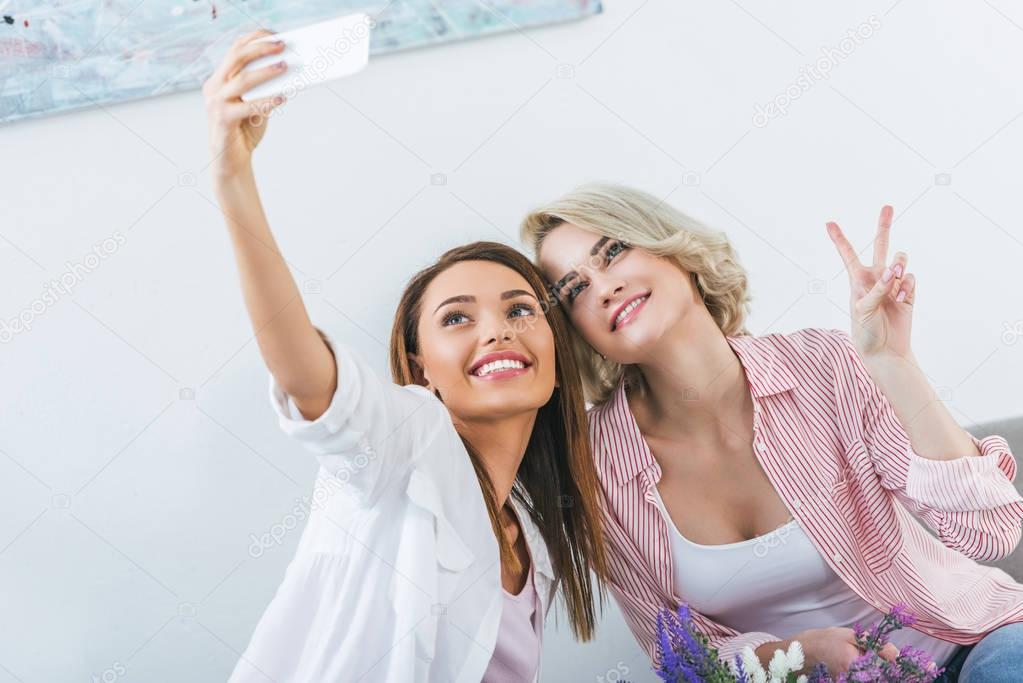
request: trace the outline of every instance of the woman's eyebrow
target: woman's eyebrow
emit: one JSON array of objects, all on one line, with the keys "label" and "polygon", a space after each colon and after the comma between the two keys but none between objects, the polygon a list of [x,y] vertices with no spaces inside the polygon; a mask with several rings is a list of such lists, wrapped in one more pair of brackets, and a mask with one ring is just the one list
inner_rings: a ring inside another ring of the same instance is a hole
[{"label": "woman's eyebrow", "polygon": [[578,276],[578,273],[574,270],[569,272],[554,284],[554,291],[560,291],[568,281]]},{"label": "woman's eyebrow", "polygon": [[536,299],[536,296],[532,293],[525,290],[519,289],[515,289],[513,290],[509,290],[502,293],[501,299],[504,300],[521,296],[528,296]]},{"label": "woman's eyebrow", "polygon": [[441,302],[435,309],[435,313],[442,307],[448,304],[455,303],[476,303],[476,297],[468,295],[458,295],[449,298]]},{"label": "woman's eyebrow", "polygon": [[[578,272],[574,270],[567,272],[554,286],[554,290],[558,291],[571,279],[578,276]],[[610,238],[606,236],[602,236],[593,246],[590,251],[590,255],[596,255],[604,245],[608,242]]]},{"label": "woman's eyebrow", "polygon": [[[453,303],[476,303],[476,297],[471,295],[456,295],[442,301],[435,309],[435,313],[444,306]],[[521,296],[528,296],[536,299],[535,295],[528,291],[520,289],[514,289],[503,292],[501,296],[501,300],[505,300]]]}]

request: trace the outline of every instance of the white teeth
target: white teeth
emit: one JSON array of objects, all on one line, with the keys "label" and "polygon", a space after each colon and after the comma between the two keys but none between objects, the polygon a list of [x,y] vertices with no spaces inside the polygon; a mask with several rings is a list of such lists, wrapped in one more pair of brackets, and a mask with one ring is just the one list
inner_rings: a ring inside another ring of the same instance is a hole
[{"label": "white teeth", "polygon": [[614,323],[616,327],[628,314],[646,300],[648,296],[644,296],[635,300],[625,307],[616,318]]},{"label": "white teeth", "polygon": [[479,367],[474,373],[476,376],[484,376],[502,370],[514,368],[526,368],[525,363],[517,360],[500,360],[487,363]]}]

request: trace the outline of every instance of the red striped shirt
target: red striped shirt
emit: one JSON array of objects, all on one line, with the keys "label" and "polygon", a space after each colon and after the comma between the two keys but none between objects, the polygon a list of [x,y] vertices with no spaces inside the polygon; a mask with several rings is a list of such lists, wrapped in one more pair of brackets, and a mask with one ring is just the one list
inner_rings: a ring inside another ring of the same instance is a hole
[{"label": "red striped shirt", "polygon": [[[972,438],[982,454],[938,462],[917,456],[891,405],[872,380],[846,332],[810,328],[790,334],[726,337],[746,373],[754,405],[754,453],[779,495],[832,569],[864,600],[882,612],[903,601],[918,618],[915,628],[932,636],[961,644],[976,643],[984,634],[1007,623],[1023,621],[1023,587],[1003,571],[975,562],[997,560],[1011,553],[1020,539],[1023,501],[1013,485],[1017,465],[1003,437]],[[590,410],[590,436],[606,502],[605,532],[610,546],[611,590],[639,644],[654,657],[654,630],[657,611],[686,601],[674,591],[668,528],[652,497],[661,472],[630,411],[622,381],[607,402]],[[754,647],[780,638],[761,632],[741,633],[693,610],[693,623],[728,662],[747,645]],[[914,515],[933,529],[937,538],[926,530]]]}]

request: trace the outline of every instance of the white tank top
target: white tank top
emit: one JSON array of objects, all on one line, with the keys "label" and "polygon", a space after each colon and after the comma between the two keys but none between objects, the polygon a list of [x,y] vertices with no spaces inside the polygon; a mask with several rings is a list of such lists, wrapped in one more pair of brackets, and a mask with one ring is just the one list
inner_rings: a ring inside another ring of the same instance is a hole
[{"label": "white tank top", "polygon": [[[675,592],[694,609],[720,623],[742,632],[756,631],[770,633],[784,640],[808,629],[835,627],[852,628],[857,622],[867,629],[884,616],[856,594],[828,565],[795,518],[770,533],[740,542],[717,545],[696,544],[682,536],[668,514],[658,491],[653,486],[657,504],[669,530]],[[945,665],[959,646],[907,627],[893,633],[889,640],[899,648],[910,645],[927,651],[939,666]]]}]

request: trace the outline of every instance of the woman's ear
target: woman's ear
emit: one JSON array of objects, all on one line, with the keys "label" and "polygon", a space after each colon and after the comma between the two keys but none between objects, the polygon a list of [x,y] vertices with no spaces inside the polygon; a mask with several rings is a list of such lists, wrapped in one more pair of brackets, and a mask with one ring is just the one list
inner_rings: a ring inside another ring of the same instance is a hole
[{"label": "woman's ear", "polygon": [[419,355],[410,353],[408,356],[410,369],[412,373],[414,383],[425,387],[433,392],[433,388],[428,377],[423,364]]}]

